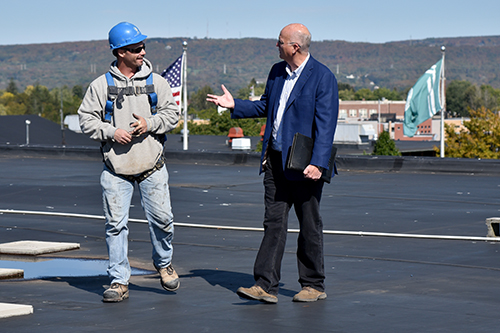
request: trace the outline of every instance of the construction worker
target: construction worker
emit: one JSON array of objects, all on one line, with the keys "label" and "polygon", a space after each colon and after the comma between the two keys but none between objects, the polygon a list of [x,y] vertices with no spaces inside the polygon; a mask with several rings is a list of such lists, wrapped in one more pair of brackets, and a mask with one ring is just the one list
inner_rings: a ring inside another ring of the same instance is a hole
[{"label": "construction worker", "polygon": [[103,292],[103,302],[119,302],[129,297],[128,287],[131,270],[128,258],[128,225],[129,209],[136,182],[141,195],[141,203],[147,217],[153,250],[152,256],[153,264],[160,274],[162,287],[170,292],[179,289],[180,282],[172,263],[174,228],[168,182],[168,173],[164,162],[163,145],[165,134],[177,126],[179,115],[179,110],[167,81],[159,75],[152,73],[152,64],[145,58],[146,38],[134,24],[123,22],[113,27],[109,32],[109,45],[116,60],[111,63],[109,72],[100,76],[90,84],[78,112],[82,131],[93,139],[101,142],[104,165],[100,180],[102,188],[105,219],[105,230],[109,261],[108,272],[111,282],[111,287]]}]

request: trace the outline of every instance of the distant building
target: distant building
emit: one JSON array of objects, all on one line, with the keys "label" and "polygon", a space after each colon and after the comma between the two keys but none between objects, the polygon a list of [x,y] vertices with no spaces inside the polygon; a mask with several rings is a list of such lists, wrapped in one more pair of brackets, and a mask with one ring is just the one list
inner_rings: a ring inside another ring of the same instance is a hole
[{"label": "distant building", "polygon": [[371,141],[376,140],[378,136],[378,134],[376,130],[377,124],[376,122],[369,122],[367,121],[365,122],[347,123],[343,122],[339,122],[336,129],[334,139],[334,143],[341,144],[367,144]]},{"label": "distant building", "polygon": [[468,129],[464,126],[464,122],[469,121],[470,121],[470,118],[454,118],[450,119],[445,119],[445,124],[447,124],[454,127],[455,131],[455,133],[459,133],[463,130],[468,131]]},{"label": "distant building", "polygon": [[433,119],[431,118],[425,121],[417,126],[417,131],[415,135],[411,137],[404,136],[403,126],[403,122],[394,123],[393,130],[393,136],[394,140],[417,141],[435,141],[439,140],[440,128],[439,122],[437,125],[437,133],[434,133],[436,129],[436,125],[433,132]]},{"label": "distant building", "polygon": [[[340,100],[339,107],[338,135],[336,134],[335,141],[344,142],[350,141],[365,142],[367,138],[370,140],[376,140],[379,134],[383,131],[388,131],[392,139],[400,141],[440,141],[441,135],[440,131],[441,127],[440,115],[437,115],[417,126],[417,131],[414,137],[408,137],[404,135],[403,125],[406,102],[385,100],[377,101],[346,101]],[[469,119],[461,118],[454,118],[452,119],[445,119],[445,123],[454,126],[457,133],[464,128],[463,123]],[[349,124],[356,124],[359,126],[346,126]],[[368,130],[368,128],[373,128],[373,130]],[[353,134],[357,131],[357,135]]]},{"label": "distant building", "polygon": [[[436,115],[417,126],[417,131],[414,137],[410,137],[404,136],[403,123],[394,123],[392,130],[394,140],[409,141],[440,141],[441,137],[441,122],[440,115]],[[450,118],[444,120],[445,124],[452,126],[455,130],[456,133],[458,133],[462,130],[467,130],[463,124],[470,119],[466,118]]]},{"label": "distant building", "polygon": [[371,120],[379,120],[379,116],[381,122],[404,120],[405,101],[391,101],[386,99],[379,101],[346,101],[340,100],[339,105],[339,120],[343,120],[347,122]]},{"label": "distant building", "polygon": [[394,122],[403,121],[404,117],[405,101],[392,101],[384,99],[379,101],[349,101],[339,100],[339,113],[338,126],[335,137],[335,142],[362,142],[364,143],[368,141],[377,140],[379,134],[383,131],[390,131],[393,138],[393,133],[389,129]]}]

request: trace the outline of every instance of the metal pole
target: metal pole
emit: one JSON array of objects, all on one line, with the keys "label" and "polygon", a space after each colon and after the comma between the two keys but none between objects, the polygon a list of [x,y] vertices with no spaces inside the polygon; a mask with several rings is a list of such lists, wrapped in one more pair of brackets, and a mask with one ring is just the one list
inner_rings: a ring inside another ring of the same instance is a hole
[{"label": "metal pole", "polygon": [[66,144],[65,139],[65,135],[63,117],[63,100],[62,89],[61,87],[60,96],[60,113],[61,125],[62,143],[63,147]]},{"label": "metal pole", "polygon": [[441,73],[439,74],[442,75],[441,89],[441,98],[443,105],[441,112],[441,127],[440,131],[441,135],[440,140],[440,157],[443,158],[445,157],[445,143],[444,138],[445,134],[444,127],[444,115],[446,107],[445,90],[446,86],[445,85],[445,46],[441,46],[442,56],[442,74]]},{"label": "metal pole", "polygon": [[29,121],[31,120],[25,120],[26,128],[26,145],[29,145],[29,126],[31,122]]},{"label": "metal pole", "polygon": [[378,101],[378,113],[377,130],[377,139],[380,138],[380,117],[381,109],[380,111],[381,106],[380,105],[380,98]]},{"label": "metal pole", "polygon": [[183,98],[184,121],[183,144],[183,150],[188,150],[188,127],[187,123],[188,119],[187,114],[187,45],[187,41],[183,41],[183,57],[182,68],[183,66],[182,72],[183,78],[182,76],[183,94],[182,92]]}]

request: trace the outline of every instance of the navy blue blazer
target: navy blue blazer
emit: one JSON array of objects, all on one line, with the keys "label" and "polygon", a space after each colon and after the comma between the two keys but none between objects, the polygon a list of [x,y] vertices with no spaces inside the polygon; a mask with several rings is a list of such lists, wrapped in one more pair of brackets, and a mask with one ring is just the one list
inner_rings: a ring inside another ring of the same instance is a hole
[{"label": "navy blue blazer", "polygon": [[[282,119],[282,166],[285,170],[286,159],[293,141],[294,134],[298,132],[314,139],[312,158],[310,164],[327,169],[337,123],[339,104],[337,82],[333,73],[325,66],[311,56],[296,83],[289,97]],[[268,77],[264,94],[259,101],[252,101],[235,99],[235,106],[231,116],[235,118],[244,118],[267,117],[265,133],[263,139],[263,150],[261,158],[261,172],[263,171],[262,164],[265,152],[272,139],[271,135],[274,121],[277,113],[280,97],[287,76],[286,61],[273,65]],[[286,170],[285,174],[288,180],[303,180],[304,176],[300,173]]]}]

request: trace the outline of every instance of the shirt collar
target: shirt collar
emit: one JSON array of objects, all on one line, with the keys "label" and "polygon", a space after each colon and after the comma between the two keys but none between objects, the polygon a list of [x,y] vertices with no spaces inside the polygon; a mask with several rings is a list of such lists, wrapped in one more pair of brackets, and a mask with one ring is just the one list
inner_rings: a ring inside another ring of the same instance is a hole
[{"label": "shirt collar", "polygon": [[292,72],[290,67],[287,63],[286,70],[287,72],[290,77],[291,77],[294,73],[296,77],[300,76],[300,75],[308,61],[310,57],[310,53],[309,52],[306,58],[303,62],[296,70]]}]

